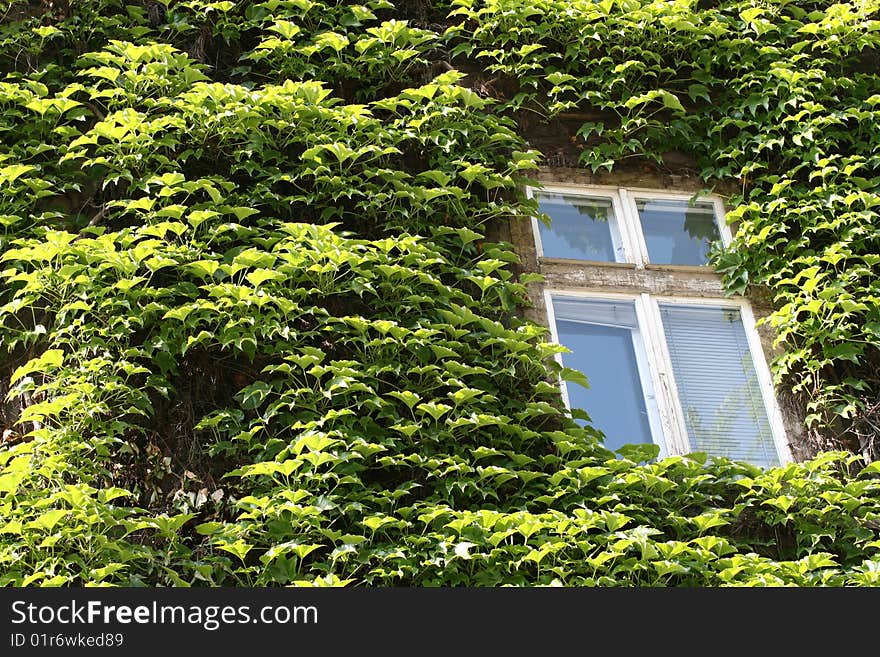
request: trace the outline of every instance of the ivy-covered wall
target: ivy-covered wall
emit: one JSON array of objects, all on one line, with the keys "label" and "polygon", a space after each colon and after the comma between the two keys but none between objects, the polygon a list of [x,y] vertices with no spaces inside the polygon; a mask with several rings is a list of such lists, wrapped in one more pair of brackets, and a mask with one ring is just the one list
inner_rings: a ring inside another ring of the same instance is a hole
[{"label": "ivy-covered wall", "polygon": [[[709,267],[655,265],[648,268],[638,268],[633,265],[621,267],[618,263],[598,263],[539,256],[535,233],[535,221],[520,217],[501,225],[497,236],[513,244],[519,259],[516,271],[540,273],[540,278],[526,285],[530,304],[521,311],[523,316],[543,326],[550,327],[546,290],[561,290],[636,295],[645,293],[660,297],[724,300],[728,293],[721,276]],[[681,155],[676,167],[665,157],[662,170],[647,162],[594,172],[582,167],[548,166],[544,156],[541,167],[532,174],[545,188],[560,187],[577,190],[622,188],[662,191],[677,194],[702,194],[706,189],[705,182],[679,165],[688,164]],[[816,456],[821,449],[815,442],[815,433],[806,426],[804,400],[783,384],[776,387],[775,396],[788,449],[793,460],[802,461]],[[751,286],[748,291],[748,307],[756,322],[756,331],[765,364],[784,352],[768,319],[774,310],[767,288]],[[713,193],[724,203],[738,192],[723,180],[713,185]],[[570,142],[569,135],[564,128],[556,128],[563,141]],[[548,139],[541,148],[553,149]]]},{"label": "ivy-covered wall", "polygon": [[740,2],[729,3],[677,2],[538,2],[461,3],[454,13],[464,21],[449,31],[463,40],[454,50],[483,64],[506,107],[518,114],[555,122],[556,133],[572,131],[569,148],[551,150],[562,161],[576,160],[594,172],[629,164],[698,174],[708,186],[736,183],[729,220],[740,223],[737,239],[730,251],[718,254],[715,263],[731,292],[745,293],[750,286],[768,287],[777,309],[770,321],[787,353],[775,362],[777,377],[803,398],[816,448],[844,448],[878,456],[878,344],[878,285],[874,272],[878,263],[878,102],[878,3]]},{"label": "ivy-covered wall", "polygon": [[[0,465],[0,583],[7,585],[502,585],[870,585],[880,583],[880,466],[867,462],[876,455],[878,380],[878,146],[877,3],[550,1],[457,2],[268,0],[264,2],[49,0],[7,2],[0,26],[0,391],[4,392]],[[645,445],[612,454],[564,414],[554,380],[583,378],[556,365],[545,329],[521,318],[528,283],[510,243],[487,237],[500,222],[536,211],[522,193],[538,165],[573,161],[591,171],[648,166],[671,173],[693,166],[707,186],[736,184],[733,217],[742,223],[733,248],[714,255],[729,292],[765,288],[775,307],[771,319],[786,353],[774,365],[778,381],[805,398],[818,458],[768,471],[699,454],[656,461]]]}]

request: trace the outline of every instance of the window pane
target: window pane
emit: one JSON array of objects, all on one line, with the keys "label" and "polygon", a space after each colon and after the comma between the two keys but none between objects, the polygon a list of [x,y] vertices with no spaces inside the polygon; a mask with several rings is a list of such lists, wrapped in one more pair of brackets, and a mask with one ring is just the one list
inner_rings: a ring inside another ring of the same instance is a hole
[{"label": "window pane", "polygon": [[660,264],[707,265],[710,243],[720,237],[713,204],[706,202],[697,203],[692,207],[686,200],[635,199],[647,248],[650,263]]},{"label": "window pane", "polygon": [[590,389],[572,383],[567,386],[570,407],[584,409],[591,417],[593,426],[605,434],[604,446],[614,450],[628,443],[652,443],[650,425],[639,365],[644,368],[645,359],[638,328],[634,304],[630,302],[598,301],[555,297],[552,299],[559,341],[574,352],[561,355],[565,365],[583,372],[589,380]]},{"label": "window pane", "polygon": [[762,394],[739,310],[718,308],[677,306],[661,304],[660,309],[675,379],[692,450],[749,462],[766,467],[779,464],[778,458]]},{"label": "window pane", "polygon": [[544,256],[551,257],[598,261],[615,261],[618,252],[622,255],[622,249],[618,250],[619,243],[611,199],[558,194],[539,193],[538,198],[540,211],[549,215],[552,219],[550,228],[538,221],[543,252]]}]

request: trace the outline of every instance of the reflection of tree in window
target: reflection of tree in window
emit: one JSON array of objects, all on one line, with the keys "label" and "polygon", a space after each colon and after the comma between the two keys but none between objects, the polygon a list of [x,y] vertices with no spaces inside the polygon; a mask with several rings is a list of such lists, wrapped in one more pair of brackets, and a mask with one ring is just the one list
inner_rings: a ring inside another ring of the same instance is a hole
[{"label": "reflection of tree in window", "polygon": [[612,236],[610,223],[613,219],[613,212],[611,200],[606,198],[594,198],[557,194],[540,194],[538,198],[540,211],[552,217],[550,228],[540,222],[539,226],[544,256],[551,257],[601,261],[615,261],[615,245]]},{"label": "reflection of tree in window", "polygon": [[715,215],[713,204],[704,202],[690,205],[688,201],[680,200],[650,199],[637,199],[636,203],[649,256],[651,263],[668,264],[707,265],[710,246],[713,241],[721,239]]},{"label": "reflection of tree in window", "polygon": [[[735,389],[731,389],[714,409],[705,409],[711,417],[708,421],[703,418],[700,408],[694,405],[690,405],[684,409],[687,432],[694,451],[703,451],[715,456],[721,456],[737,460],[741,460],[767,467],[777,465],[778,461],[770,429],[766,422],[763,403],[755,398],[753,386],[748,383]],[[747,413],[755,433],[747,439],[736,425],[736,421],[742,413]],[[753,385],[757,385],[756,377]]]}]

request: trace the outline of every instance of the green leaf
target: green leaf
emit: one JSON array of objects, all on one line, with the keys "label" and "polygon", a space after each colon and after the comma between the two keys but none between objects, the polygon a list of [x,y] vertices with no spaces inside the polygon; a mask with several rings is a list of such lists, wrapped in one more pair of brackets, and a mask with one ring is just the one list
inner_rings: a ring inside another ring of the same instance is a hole
[{"label": "green leaf", "polygon": [[650,462],[658,457],[660,450],[660,446],[652,443],[639,443],[635,444],[626,444],[614,451],[619,454],[624,458],[632,461],[636,463]]},{"label": "green leaf", "polygon": [[560,371],[560,377],[565,381],[571,382],[586,388],[590,387],[587,377],[581,372],[572,368],[564,367]]},{"label": "green leaf", "polygon": [[216,548],[232,554],[237,557],[238,557],[243,563],[248,553],[255,547],[253,545],[246,543],[243,539],[239,538],[233,542],[223,541],[214,544]]},{"label": "green leaf", "polygon": [[419,401],[422,397],[411,391],[405,390],[403,391],[390,391],[388,394],[404,402],[408,408],[412,409]]},{"label": "green leaf", "polygon": [[23,455],[13,458],[0,472],[0,493],[6,493],[12,496],[16,493],[20,485],[28,475],[31,459],[30,455]]},{"label": "green leaf", "polygon": [[796,501],[794,497],[787,495],[782,495],[777,497],[765,500],[761,503],[763,504],[776,507],[782,511],[787,513],[788,511]]},{"label": "green leaf", "polygon": [[65,509],[55,509],[43,513],[35,520],[30,522],[25,526],[28,528],[40,529],[49,531],[53,529],[60,520],[70,512]]},{"label": "green leaf", "polygon": [[324,546],[320,544],[303,544],[296,541],[290,541],[270,547],[259,559],[262,563],[267,565],[280,556],[292,553],[296,555],[299,559],[303,559],[312,552]]},{"label": "green leaf", "polygon": [[203,223],[215,217],[220,216],[220,213],[212,210],[195,210],[190,212],[186,219],[189,224],[195,228],[196,228]]},{"label": "green leaf", "polygon": [[740,17],[744,22],[749,23],[753,21],[760,16],[764,15],[764,8],[758,7],[754,7],[740,12]]},{"label": "green leaf", "polygon": [[417,410],[422,413],[430,415],[436,422],[438,419],[453,409],[447,404],[433,402],[422,403],[417,406]]},{"label": "green leaf", "polygon": [[276,20],[274,24],[268,27],[268,29],[276,32],[287,39],[291,39],[301,32],[301,28],[296,24],[286,20]]},{"label": "green leaf", "polygon": [[37,170],[36,166],[28,165],[14,164],[0,167],[0,181],[8,183],[12,183],[18,178],[26,174]]},{"label": "green leaf", "polygon": [[262,381],[257,381],[242,389],[236,394],[236,398],[241,406],[245,410],[253,410],[259,407],[265,402],[272,390],[270,385]]},{"label": "green leaf", "polygon": [[251,283],[254,287],[258,287],[263,283],[269,280],[280,280],[285,278],[284,274],[275,270],[263,269],[258,269],[250,272],[246,275],[246,280]]},{"label": "green leaf", "polygon": [[15,370],[10,377],[10,383],[14,384],[24,376],[33,372],[38,372],[47,374],[61,367],[64,361],[64,352],[59,349],[48,349],[38,357],[30,360],[26,363]]}]

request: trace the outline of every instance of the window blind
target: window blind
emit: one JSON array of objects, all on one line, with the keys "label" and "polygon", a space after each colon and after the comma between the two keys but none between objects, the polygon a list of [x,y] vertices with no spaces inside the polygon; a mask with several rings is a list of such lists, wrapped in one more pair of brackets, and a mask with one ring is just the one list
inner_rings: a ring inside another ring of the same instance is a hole
[{"label": "window blind", "polygon": [[553,297],[553,309],[557,321],[565,321],[578,322],[615,327],[633,329],[638,328],[635,306],[632,301],[616,301],[594,300],[560,297]]},{"label": "window blind", "polygon": [[739,310],[714,307],[700,307],[660,304],[662,322],[684,419],[692,450],[751,462],[766,467],[778,465],[778,458],[762,393]]}]

